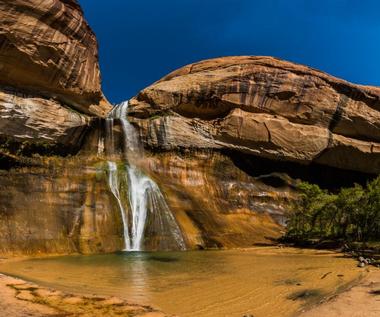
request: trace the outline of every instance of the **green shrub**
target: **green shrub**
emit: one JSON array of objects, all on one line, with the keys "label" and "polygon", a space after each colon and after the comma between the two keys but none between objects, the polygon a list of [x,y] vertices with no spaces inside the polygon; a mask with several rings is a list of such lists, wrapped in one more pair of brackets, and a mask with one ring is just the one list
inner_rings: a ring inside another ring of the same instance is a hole
[{"label": "green shrub", "polygon": [[380,176],[374,180],[368,183],[366,187],[358,185],[348,188],[343,188],[336,194],[323,190],[314,184],[302,183],[298,186],[299,196],[297,200],[292,205],[287,215],[287,228],[286,237],[297,240],[316,239],[342,239],[346,241],[372,241],[380,239]]}]

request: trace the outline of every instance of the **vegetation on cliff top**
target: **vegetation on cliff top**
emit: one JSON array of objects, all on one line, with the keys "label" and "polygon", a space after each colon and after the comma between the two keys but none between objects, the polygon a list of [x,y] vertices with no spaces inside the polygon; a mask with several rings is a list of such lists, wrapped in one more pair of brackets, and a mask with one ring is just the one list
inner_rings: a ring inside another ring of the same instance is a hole
[{"label": "vegetation on cliff top", "polygon": [[363,187],[357,184],[353,187],[340,189],[337,193],[332,193],[322,189],[318,185],[306,183],[302,183],[298,186],[299,194],[299,199],[293,203],[293,207],[288,213],[287,231],[285,237],[286,239],[296,241],[305,241],[315,239],[323,240],[328,239],[341,240],[346,242],[359,241],[357,242],[380,241],[380,176]]}]

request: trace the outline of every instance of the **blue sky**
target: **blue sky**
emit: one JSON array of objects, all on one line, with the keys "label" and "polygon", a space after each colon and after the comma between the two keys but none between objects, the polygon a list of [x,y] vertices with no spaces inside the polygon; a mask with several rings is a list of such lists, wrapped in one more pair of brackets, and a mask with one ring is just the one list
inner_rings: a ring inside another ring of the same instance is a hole
[{"label": "blue sky", "polygon": [[269,55],[311,66],[356,83],[380,86],[380,1],[372,0],[205,0],[79,0],[84,10],[86,18],[98,37],[102,75],[103,90],[111,102],[116,103],[128,99],[144,88],[171,71],[187,64],[208,58],[233,55]]}]

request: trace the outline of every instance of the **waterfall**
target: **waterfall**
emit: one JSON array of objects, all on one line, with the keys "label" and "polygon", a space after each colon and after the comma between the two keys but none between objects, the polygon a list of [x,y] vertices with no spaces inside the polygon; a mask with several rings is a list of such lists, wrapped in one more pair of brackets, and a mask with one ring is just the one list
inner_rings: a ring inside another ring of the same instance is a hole
[{"label": "waterfall", "polygon": [[110,189],[118,204],[118,207],[121,213],[123,225],[124,236],[125,250],[127,250],[131,249],[131,245],[128,228],[128,224],[127,213],[124,208],[122,203],[119,189],[119,185],[117,165],[115,162],[108,161],[108,182]]},{"label": "waterfall", "polygon": [[[186,246],[180,229],[157,184],[132,163],[137,158],[141,159],[143,155],[143,149],[137,131],[127,119],[128,102],[124,102],[114,107],[106,121],[106,129],[108,154],[113,155],[115,151],[113,129],[114,121],[118,120],[122,128],[124,144],[122,149],[127,163],[123,169],[118,170],[116,162],[108,161],[108,184],[112,194],[117,202],[117,205],[121,214],[124,230],[125,251],[140,251],[144,249],[144,243],[147,238],[153,237],[152,239],[157,249],[167,249],[169,245],[177,249],[184,250]],[[125,208],[122,201],[120,187],[123,180],[128,184],[128,194],[129,208]],[[146,238],[147,231],[151,236]],[[119,172],[124,179],[119,178]]]},{"label": "waterfall", "polygon": [[111,112],[110,112],[108,120],[112,120],[117,119],[119,120],[122,127],[124,140],[124,153],[133,154],[137,154],[141,155],[143,151],[139,136],[136,130],[130,122],[127,119],[128,101],[127,101],[115,106]]},{"label": "waterfall", "polygon": [[129,192],[129,198],[132,215],[132,250],[140,250],[145,229],[145,225],[147,216],[147,210],[148,206],[147,195],[152,188],[152,183],[150,179],[146,177],[140,175],[137,169],[133,167],[127,167],[128,182]]}]

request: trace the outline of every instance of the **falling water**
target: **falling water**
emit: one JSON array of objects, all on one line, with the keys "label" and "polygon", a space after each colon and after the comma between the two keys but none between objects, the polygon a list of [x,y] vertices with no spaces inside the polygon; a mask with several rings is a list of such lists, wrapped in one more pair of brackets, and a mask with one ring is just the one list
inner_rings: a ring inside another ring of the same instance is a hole
[{"label": "falling water", "polygon": [[117,165],[115,162],[108,161],[108,182],[110,189],[118,204],[119,209],[121,213],[123,225],[124,233],[125,250],[127,250],[131,249],[130,237],[129,236],[128,224],[127,213],[124,208],[122,203],[119,189],[119,185]]},{"label": "falling water", "polygon": [[[154,245],[156,249],[165,249],[170,245],[176,249],[185,249],[185,243],[180,229],[166,202],[164,197],[157,184],[133,164],[133,160],[137,157],[141,158],[143,154],[142,148],[139,137],[136,130],[131,123],[128,122],[127,117],[128,103],[124,102],[114,107],[106,121],[106,129],[108,148],[109,154],[114,154],[114,147],[113,126],[115,118],[119,121],[123,131],[124,145],[123,152],[127,161],[125,169],[118,171],[116,162],[108,161],[108,182],[110,189],[118,204],[118,207],[122,216],[124,230],[125,250],[130,251],[139,251],[144,249],[144,241],[146,238],[146,233],[150,233],[148,238],[154,237],[154,241],[150,241]],[[124,207],[121,197],[120,185],[122,181],[118,176],[119,171],[128,185],[128,192],[129,208]]]},{"label": "falling water", "polygon": [[150,179],[146,177],[139,175],[138,170],[133,167],[127,167],[128,176],[129,194],[129,198],[132,215],[132,250],[139,250],[141,246],[142,241],[145,229],[145,225],[147,216],[147,210],[148,206],[147,195],[152,188],[152,183]]},{"label": "falling water", "polygon": [[124,144],[124,153],[133,154],[142,154],[143,150],[141,145],[139,136],[136,129],[133,126],[127,119],[128,101],[126,101],[114,107],[109,116],[112,120],[115,119],[119,119],[123,130]]}]

